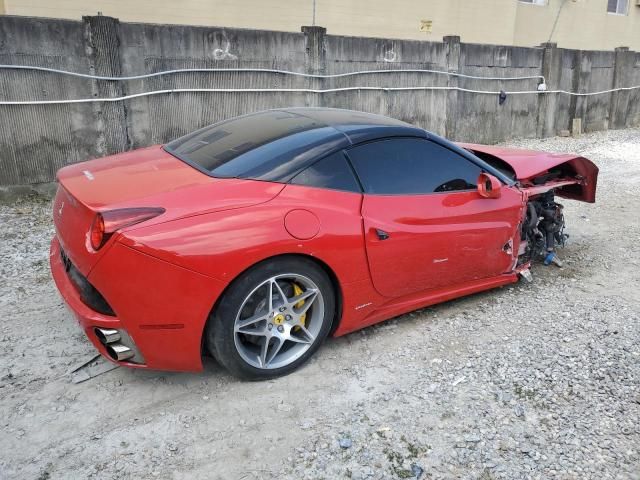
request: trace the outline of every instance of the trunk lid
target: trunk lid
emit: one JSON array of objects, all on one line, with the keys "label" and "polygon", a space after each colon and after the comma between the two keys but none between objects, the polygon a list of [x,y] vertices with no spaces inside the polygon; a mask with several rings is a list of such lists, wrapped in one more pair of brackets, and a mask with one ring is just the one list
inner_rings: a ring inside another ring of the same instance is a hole
[{"label": "trunk lid", "polygon": [[164,151],[160,145],[71,165],[58,171],[57,178],[60,185],[53,206],[54,225],[62,248],[71,261],[81,273],[87,276],[99,259],[109,248],[113,238],[96,253],[90,245],[89,232],[97,212],[115,209],[141,207],[163,207],[166,213],[145,222],[123,229],[124,231],[200,214],[249,206],[268,201],[276,196],[285,185],[251,180],[213,178],[199,171]]},{"label": "trunk lid", "polygon": [[98,210],[115,205],[129,203],[135,200],[186,187],[211,183],[214,179],[198,171],[164,151],[161,146],[154,146],[71,165],[63,168],[57,174],[58,180],[70,194],[79,199],[89,208]]}]

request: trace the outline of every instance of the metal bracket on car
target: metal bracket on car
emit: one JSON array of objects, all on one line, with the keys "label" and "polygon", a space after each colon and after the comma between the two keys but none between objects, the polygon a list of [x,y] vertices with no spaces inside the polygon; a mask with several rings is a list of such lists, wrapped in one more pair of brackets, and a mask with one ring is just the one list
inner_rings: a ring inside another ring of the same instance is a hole
[{"label": "metal bracket on car", "polygon": [[526,268],[518,272],[518,273],[527,283],[531,283],[533,282],[533,278],[530,269]]},{"label": "metal bracket on car", "polygon": [[89,360],[86,360],[68,372],[72,377],[71,381],[75,384],[81,383],[85,381],[120,367],[118,365],[114,364],[105,359],[100,354],[92,356]]}]

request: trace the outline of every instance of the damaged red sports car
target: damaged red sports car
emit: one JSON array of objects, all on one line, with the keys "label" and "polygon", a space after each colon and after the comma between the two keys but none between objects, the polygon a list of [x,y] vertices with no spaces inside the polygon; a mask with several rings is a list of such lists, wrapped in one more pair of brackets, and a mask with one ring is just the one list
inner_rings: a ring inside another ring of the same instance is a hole
[{"label": "damaged red sports car", "polygon": [[411,310],[517,281],[519,274],[528,278],[532,260],[560,263],[555,250],[565,242],[563,210],[556,196],[594,203],[598,168],[583,157],[474,145],[458,145],[406,123],[366,113],[324,108],[290,108],[251,114],[209,126],[169,143],[69,166],[58,171],[59,186],[53,210],[56,233],[50,252],[51,269],[59,290],[96,349],[116,363],[133,367],[186,371],[202,369],[202,355],[209,353],[236,376],[257,379],[287,374],[309,359],[328,335],[339,336]]}]

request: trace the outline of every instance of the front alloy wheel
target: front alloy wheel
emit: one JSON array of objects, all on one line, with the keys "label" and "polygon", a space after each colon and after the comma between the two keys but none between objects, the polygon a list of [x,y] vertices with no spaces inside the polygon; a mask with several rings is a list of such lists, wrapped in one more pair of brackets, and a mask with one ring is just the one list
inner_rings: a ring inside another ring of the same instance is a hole
[{"label": "front alloy wheel", "polygon": [[236,375],[253,379],[270,378],[288,373],[296,368],[310,357],[327,335],[335,312],[335,303],[332,285],[326,273],[314,263],[306,259],[284,258],[261,264],[243,275],[233,283],[221,300],[209,326],[207,334],[210,349],[217,360]]}]

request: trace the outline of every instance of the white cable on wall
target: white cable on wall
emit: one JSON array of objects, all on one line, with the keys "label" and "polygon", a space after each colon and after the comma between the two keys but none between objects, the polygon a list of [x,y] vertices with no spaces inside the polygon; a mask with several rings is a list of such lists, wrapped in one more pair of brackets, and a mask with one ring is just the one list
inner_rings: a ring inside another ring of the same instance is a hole
[{"label": "white cable on wall", "polygon": [[176,69],[131,76],[101,76],[45,67],[22,65],[8,65],[0,64],[0,69],[27,70],[40,71],[96,80],[113,81],[127,81],[183,73],[222,73],[226,72],[249,73],[270,73],[303,77],[308,78],[327,79],[363,75],[397,73],[423,73],[444,75],[470,79],[507,81],[536,79],[546,83],[545,77],[541,75],[529,76],[503,77],[476,76],[440,70],[426,69],[400,69],[366,70],[334,74],[312,74],[276,69],[250,68],[192,68]]},{"label": "white cable on wall", "polygon": [[[374,74],[401,73],[423,73],[438,74],[471,79],[495,81],[529,80],[534,79],[541,80],[537,90],[513,91],[504,91],[508,95],[543,94],[560,94],[574,96],[590,96],[640,89],[640,85],[628,87],[619,87],[601,91],[580,93],[563,90],[547,90],[545,77],[540,75],[533,76],[495,77],[474,76],[454,72],[426,69],[404,69],[366,70],[335,74],[311,74],[273,69],[247,68],[200,68],[176,69],[141,75],[116,77],[92,75],[45,67],[21,65],[0,65],[0,69],[12,69],[41,71],[90,79],[109,81],[127,81],[180,73],[227,72],[239,72],[272,73],[322,79]],[[85,103],[116,102],[155,95],[175,93],[279,93],[309,93],[322,94],[340,92],[359,91],[457,91],[476,94],[499,95],[500,91],[470,89],[456,86],[422,86],[400,87],[357,86],[325,89],[293,88],[183,88],[156,90],[116,97],[71,99],[65,100],[30,100],[24,101],[0,100],[0,105],[39,105]]]},{"label": "white cable on wall", "polygon": [[[451,86],[426,86],[404,87],[385,87],[363,86],[361,87],[349,87],[325,89],[279,88],[268,89],[256,88],[239,89],[231,88],[184,88],[157,90],[127,95],[118,97],[74,99],[62,100],[0,101],[0,105],[40,105],[109,102],[116,102],[154,95],[177,93],[235,93],[239,92],[254,93],[270,92],[283,93],[313,93],[320,94],[353,91],[426,91],[430,90],[441,91],[457,91],[478,94],[498,95],[502,92],[469,89]],[[518,91],[504,92],[508,95],[543,94],[564,94],[572,96],[589,96],[605,94],[621,91],[640,89],[640,85],[629,87],[621,87],[595,92],[578,93],[561,90],[544,90]]]}]

